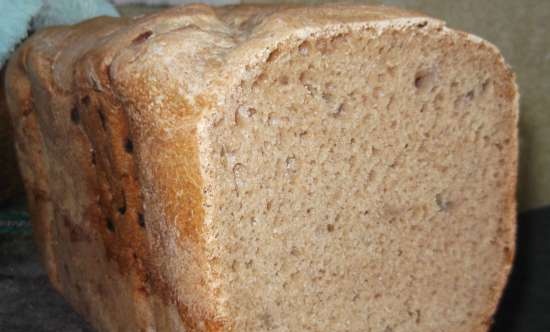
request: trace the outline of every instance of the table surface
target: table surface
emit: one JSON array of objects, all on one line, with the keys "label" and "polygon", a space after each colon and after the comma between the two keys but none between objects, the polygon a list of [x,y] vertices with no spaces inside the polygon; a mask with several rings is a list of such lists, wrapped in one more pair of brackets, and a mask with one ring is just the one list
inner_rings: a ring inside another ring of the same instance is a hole
[{"label": "table surface", "polygon": [[21,234],[0,234],[0,332],[89,332],[94,331],[71,308],[65,301],[50,285],[45,272],[39,263],[38,255],[32,242],[31,235],[27,233]]},{"label": "table surface", "polygon": [[[60,295],[55,292],[48,282],[47,277],[38,260],[38,256],[32,241],[31,235],[29,231],[0,234],[0,331],[9,332],[92,332],[91,327],[76,314]],[[515,267],[498,312],[491,332],[550,332],[550,207],[522,213],[519,218],[518,245]]]}]

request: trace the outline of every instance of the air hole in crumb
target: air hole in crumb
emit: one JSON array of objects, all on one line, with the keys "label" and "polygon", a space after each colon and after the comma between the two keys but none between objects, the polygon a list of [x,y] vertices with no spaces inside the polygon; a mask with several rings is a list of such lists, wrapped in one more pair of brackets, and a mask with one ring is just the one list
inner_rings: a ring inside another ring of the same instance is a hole
[{"label": "air hole in crumb", "polygon": [[486,79],[482,84],[481,89],[482,93],[485,93],[488,89],[490,87],[491,81],[490,79]]},{"label": "air hole in crumb", "polygon": [[89,96],[87,95],[83,97],[82,96],[81,102],[83,105],[88,106],[89,106],[91,100]]},{"label": "air hole in crumb", "polygon": [[384,92],[383,92],[382,88],[378,87],[375,87],[373,90],[373,94],[374,98],[380,98],[384,96]]},{"label": "air hole in crumb", "polygon": [[124,146],[125,151],[128,153],[133,153],[134,146],[133,145],[133,141],[129,138],[128,137],[125,141]]},{"label": "air hole in crumb", "polygon": [[73,106],[72,110],[71,108],[70,117],[71,121],[75,124],[79,124],[80,122],[80,114],[79,109],[75,106]]},{"label": "air hole in crumb", "polygon": [[295,172],[297,169],[296,159],[294,155],[291,155],[293,156],[287,157],[285,162],[287,171],[291,172]]},{"label": "air hole in crumb", "polygon": [[32,112],[36,110],[36,104],[35,106],[33,102],[32,106],[28,107],[24,107],[22,110],[22,115],[26,117],[27,116],[31,114]]},{"label": "air hole in crumb", "polygon": [[255,89],[259,86],[258,85],[263,83],[267,81],[268,77],[266,73],[264,72],[263,72],[257,76],[254,81],[252,85],[253,89]]},{"label": "air hole in crumb", "polygon": [[150,38],[153,34],[153,31],[149,30],[140,34],[132,40],[132,44],[139,44],[145,41]]},{"label": "air hole in crumb", "polygon": [[275,61],[279,56],[281,52],[279,49],[272,50],[268,57],[266,61],[268,63]]},{"label": "air hole in crumb", "polygon": [[416,312],[416,321],[415,319],[416,324],[419,324],[421,321],[421,311],[419,310],[414,311]]},{"label": "air hole in crumb", "polygon": [[397,69],[397,66],[393,65],[387,67],[387,72],[390,77],[395,77]]},{"label": "air hole in crumb", "polygon": [[233,260],[231,266],[231,270],[234,272],[236,272],[238,268],[238,262],[237,260]]},{"label": "air hole in crumb", "polygon": [[330,224],[327,224],[327,231],[329,232],[333,232],[335,228],[334,225]]},{"label": "air hole in crumb", "polygon": [[262,330],[273,330],[275,326],[274,325],[274,320],[271,314],[267,312],[264,312],[264,313],[258,316],[258,320],[259,320],[261,324]]},{"label": "air hole in crumb", "polygon": [[373,168],[368,174],[367,176],[367,180],[370,182],[374,181],[376,177],[376,172]]},{"label": "air hole in crumb", "polygon": [[289,118],[284,116],[282,117],[277,116],[276,113],[269,113],[268,116],[267,121],[269,126],[280,126],[284,125],[289,122]]},{"label": "air hole in crumb", "polygon": [[447,211],[451,206],[451,202],[444,200],[442,195],[439,193],[435,195],[435,200],[436,204],[438,207],[440,212],[443,211]]},{"label": "air hole in crumb", "polygon": [[307,41],[305,41],[301,43],[298,48],[300,54],[304,56],[307,56],[309,53],[310,43]]},{"label": "air hole in crumb", "polygon": [[445,100],[445,95],[443,92],[438,92],[434,98],[434,102],[436,109],[440,109],[443,104],[443,103]]},{"label": "air hole in crumb", "polygon": [[388,103],[386,107],[389,110],[393,110],[396,103],[395,102],[395,96],[393,95],[391,95],[389,99]]},{"label": "air hole in crumb", "polygon": [[323,38],[322,39],[318,39],[315,44],[316,48],[323,54],[325,54],[329,51],[329,47],[327,39]]},{"label": "air hole in crumb", "polygon": [[324,91],[321,96],[325,101],[325,102],[330,103],[332,99],[333,95],[330,92]]},{"label": "air hole in crumb", "polygon": [[353,155],[349,157],[348,161],[350,169],[354,169],[356,164],[356,158],[357,160],[356,156]]},{"label": "air hole in crumb", "polygon": [[433,81],[434,75],[432,71],[425,70],[421,70],[416,73],[416,74],[414,78],[414,85],[418,90],[423,91],[428,90],[431,85],[432,85]]},{"label": "air hole in crumb", "polygon": [[284,75],[280,77],[279,78],[279,82],[283,85],[288,85],[289,81],[289,80],[288,76]]},{"label": "air hole in crumb", "polygon": [[333,47],[337,47],[346,41],[346,36],[343,34],[339,34],[337,35],[332,37],[330,41],[333,46]]},{"label": "air hole in crumb", "polygon": [[304,84],[305,89],[307,90],[308,94],[312,96],[316,96],[318,93],[318,89],[312,85],[310,84]]},{"label": "air hole in crumb", "polygon": [[505,259],[507,263],[512,263],[513,261],[513,253],[510,247],[504,247],[504,253]]},{"label": "air hole in crumb", "polygon": [[475,92],[474,90],[470,90],[465,96],[465,98],[469,101],[473,100],[475,96]]},{"label": "air hole in crumb", "polygon": [[107,218],[106,221],[106,225],[109,231],[114,232],[115,228],[113,221],[111,218]]},{"label": "air hole in crumb", "polygon": [[301,72],[298,78],[301,83],[305,83],[304,82],[306,78],[306,72]]},{"label": "air hole in crumb", "polygon": [[235,119],[234,117],[235,124],[239,126],[243,124],[246,119],[251,118],[255,113],[256,115],[256,109],[249,107],[240,106],[235,112]]},{"label": "air hole in crumb", "polygon": [[138,221],[139,227],[140,225],[143,229],[145,226],[145,219],[143,213],[138,213]]},{"label": "air hole in crumb", "polygon": [[106,76],[109,83],[109,85],[112,81],[111,70],[111,64],[107,64],[104,68],[104,72]]},{"label": "air hole in crumb", "polygon": [[106,120],[105,116],[101,110],[99,108],[97,111],[100,121],[101,124],[103,129],[105,130],[107,126],[106,125]]},{"label": "air hole in crumb", "polygon": [[122,215],[126,213],[127,208],[126,199],[124,192],[122,194],[122,205],[118,208],[118,212]]},{"label": "air hole in crumb", "polygon": [[422,28],[426,27],[428,23],[427,21],[424,21],[419,23],[415,26],[418,28]]},{"label": "air hole in crumb", "polygon": [[339,117],[343,112],[345,108],[345,107],[344,103],[340,103],[330,114],[330,116],[335,117]]},{"label": "air hole in crumb", "polygon": [[240,192],[240,188],[245,185],[244,178],[245,167],[244,165],[240,163],[236,163],[233,167],[232,169],[234,181],[235,190],[237,197],[239,196]]}]

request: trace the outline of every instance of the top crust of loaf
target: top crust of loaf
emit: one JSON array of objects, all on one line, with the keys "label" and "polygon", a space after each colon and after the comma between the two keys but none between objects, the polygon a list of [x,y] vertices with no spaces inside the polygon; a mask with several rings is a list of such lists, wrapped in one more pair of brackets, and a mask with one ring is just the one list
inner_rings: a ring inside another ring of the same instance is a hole
[{"label": "top crust of loaf", "polygon": [[[116,328],[111,321],[118,320],[124,326],[220,331],[231,330],[231,318],[224,315],[223,304],[216,293],[220,278],[211,267],[216,261],[205,249],[212,237],[204,228],[208,221],[203,169],[208,157],[200,153],[199,143],[208,126],[221,110],[236,106],[242,81],[251,80],[259,75],[263,66],[282,54],[281,47],[314,36],[330,36],[368,29],[381,32],[387,29],[425,29],[433,33],[457,36],[494,54],[495,65],[505,68],[507,81],[513,81],[513,76],[496,48],[478,37],[448,29],[443,22],[420,14],[395,8],[358,5],[326,5],[314,7],[282,6],[243,6],[214,8],[204,5],[191,5],[170,9],[135,19],[96,18],[70,27],[56,27],[39,31],[21,46],[9,64],[7,94],[11,115],[15,122],[20,162],[31,204],[37,237],[52,281],[78,309],[104,329]],[[91,266],[95,249],[108,257],[102,266],[71,271],[74,279],[85,279],[93,275],[106,286],[117,277],[132,286],[121,286],[137,304],[133,312],[96,312],[85,303],[96,300],[82,299],[75,287],[67,285],[68,273],[62,262],[70,259],[58,253],[65,251],[73,252]],[[61,218],[75,235],[92,237],[89,246],[99,248],[86,251],[65,238],[70,236],[57,229]],[[78,178],[84,172],[89,180],[68,189],[56,178],[55,168]],[[104,221],[117,223],[119,219],[136,221],[130,226],[121,225],[124,235],[106,229]],[[64,141],[64,135],[82,143],[82,147],[67,147],[55,152],[51,146]],[[515,180],[510,183],[509,198],[510,216],[515,212]],[[506,96],[517,106],[517,88],[512,84]],[[495,310],[499,293],[487,307],[487,318]],[[514,231],[509,231],[507,240],[512,256]],[[74,200],[62,199],[65,189],[74,194]],[[64,154],[75,156],[75,160],[56,161]],[[509,270],[508,265],[502,272],[502,288]],[[75,130],[72,126],[78,120],[83,128]],[[155,308],[160,302],[173,309]],[[64,210],[62,217],[50,211]],[[47,130],[48,122],[56,129]],[[508,227],[513,230],[513,216]],[[98,117],[92,110],[100,110]]]}]

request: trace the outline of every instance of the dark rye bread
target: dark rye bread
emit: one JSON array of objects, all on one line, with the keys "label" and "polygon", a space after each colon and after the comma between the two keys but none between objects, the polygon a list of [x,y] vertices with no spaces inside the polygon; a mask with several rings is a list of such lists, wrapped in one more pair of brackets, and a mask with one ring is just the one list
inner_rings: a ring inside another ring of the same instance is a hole
[{"label": "dark rye bread", "polygon": [[52,284],[100,331],[468,331],[486,331],[511,267],[514,251],[518,97],[513,75],[494,46],[472,35],[448,29],[442,21],[392,8],[355,5],[328,5],[317,7],[234,7],[214,9],[202,4],[175,8],[133,20],[98,18],[75,26],[42,30],[21,46],[8,67],[7,99],[16,129],[17,146],[38,241]]}]

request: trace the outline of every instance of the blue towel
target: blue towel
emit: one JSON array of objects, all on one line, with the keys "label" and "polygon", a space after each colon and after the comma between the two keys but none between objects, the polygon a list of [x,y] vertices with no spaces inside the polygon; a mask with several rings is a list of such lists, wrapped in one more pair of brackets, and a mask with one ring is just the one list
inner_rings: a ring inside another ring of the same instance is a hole
[{"label": "blue towel", "polygon": [[73,24],[89,18],[105,15],[108,16],[118,16],[118,13],[112,4],[105,0],[0,0],[0,13],[2,13],[2,18],[0,21],[0,68],[7,61],[11,53],[17,45],[20,42],[26,37],[30,29],[36,30],[46,26]]},{"label": "blue towel", "polygon": [[0,21],[0,68],[8,58],[10,54],[18,43],[27,36],[28,30],[32,19],[38,12],[42,5],[42,0],[22,0],[16,1],[4,0],[0,0],[0,13],[2,13],[2,18]]}]

